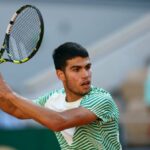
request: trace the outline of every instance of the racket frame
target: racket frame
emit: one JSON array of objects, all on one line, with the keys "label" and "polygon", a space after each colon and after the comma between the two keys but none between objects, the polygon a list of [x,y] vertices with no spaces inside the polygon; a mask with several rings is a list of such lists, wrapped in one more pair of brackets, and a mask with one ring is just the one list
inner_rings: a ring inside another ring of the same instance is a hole
[{"label": "racket frame", "polygon": [[[42,42],[42,41],[44,34],[44,23],[42,15],[38,8],[34,7],[36,6],[30,5],[25,5],[23,6],[16,11],[13,15],[7,27],[4,40],[3,44],[0,50],[0,63],[9,62],[15,63],[16,64],[20,64],[28,61],[29,60],[35,55],[39,48]],[[13,60],[11,57],[11,55],[9,49],[9,42],[10,36],[13,26],[15,22],[15,21],[19,15],[24,9],[28,8],[29,7],[30,7],[36,10],[37,13],[40,20],[40,27],[41,31],[39,37],[40,37],[37,43],[35,48],[31,50],[33,51],[32,52],[28,57],[21,60]],[[2,58],[3,54],[6,50],[8,57],[9,58]]]}]

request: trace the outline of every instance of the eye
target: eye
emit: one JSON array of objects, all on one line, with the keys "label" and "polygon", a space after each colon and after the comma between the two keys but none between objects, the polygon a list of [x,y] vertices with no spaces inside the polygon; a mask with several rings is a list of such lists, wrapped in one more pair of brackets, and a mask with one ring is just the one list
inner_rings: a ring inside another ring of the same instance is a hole
[{"label": "eye", "polygon": [[90,70],[91,68],[91,64],[87,64],[89,65],[86,65],[85,69],[86,67],[86,70]]},{"label": "eye", "polygon": [[80,68],[76,67],[72,69],[74,72],[79,72]]}]

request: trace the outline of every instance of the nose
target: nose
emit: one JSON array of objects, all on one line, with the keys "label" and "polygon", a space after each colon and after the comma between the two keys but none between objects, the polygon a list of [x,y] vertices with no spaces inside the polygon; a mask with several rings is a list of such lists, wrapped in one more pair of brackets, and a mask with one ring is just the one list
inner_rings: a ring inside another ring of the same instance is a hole
[{"label": "nose", "polygon": [[83,69],[82,72],[82,78],[87,78],[91,76],[91,71],[89,70]]}]

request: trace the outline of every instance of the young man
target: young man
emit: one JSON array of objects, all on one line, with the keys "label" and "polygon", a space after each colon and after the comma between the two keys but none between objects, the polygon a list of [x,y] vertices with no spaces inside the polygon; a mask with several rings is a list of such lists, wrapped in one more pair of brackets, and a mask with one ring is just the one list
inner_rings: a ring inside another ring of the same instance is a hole
[{"label": "young man", "polygon": [[4,111],[18,118],[23,119],[33,119],[51,130],[55,131],[58,141],[62,150],[121,150],[121,145],[119,141],[118,120],[119,113],[117,107],[109,93],[102,89],[91,86],[91,64],[90,59],[88,53],[85,48],[76,43],[68,42],[61,45],[54,50],[53,57],[57,76],[62,82],[64,88],[59,90],[52,91],[45,95],[39,98],[33,102],[22,97],[13,92],[6,84],[0,76],[0,108]]}]

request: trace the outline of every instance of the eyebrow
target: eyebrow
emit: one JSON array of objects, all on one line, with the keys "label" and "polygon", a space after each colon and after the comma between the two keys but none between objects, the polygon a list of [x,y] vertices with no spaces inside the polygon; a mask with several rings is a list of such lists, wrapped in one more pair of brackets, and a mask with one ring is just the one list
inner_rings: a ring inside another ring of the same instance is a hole
[{"label": "eyebrow", "polygon": [[[74,65],[70,67],[72,68],[70,69],[75,68],[82,68],[82,66],[80,65]],[[90,63],[86,64],[84,67],[93,65]]]}]

